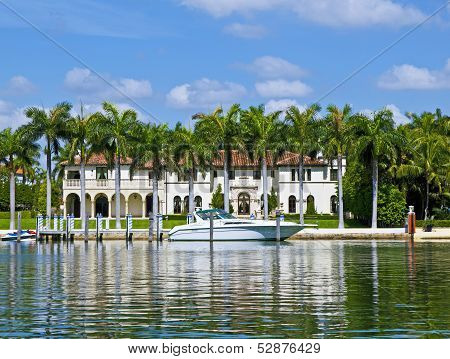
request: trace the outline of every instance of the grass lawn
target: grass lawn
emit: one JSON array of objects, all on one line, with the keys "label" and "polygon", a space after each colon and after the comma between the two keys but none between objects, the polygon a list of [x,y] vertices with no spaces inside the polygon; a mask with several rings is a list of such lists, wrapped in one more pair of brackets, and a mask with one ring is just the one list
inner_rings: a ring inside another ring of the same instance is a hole
[{"label": "grass lawn", "polygon": [[[338,228],[338,220],[333,218],[332,219],[324,218],[315,218],[313,219],[305,219],[305,223],[310,224],[318,224],[319,228]],[[163,229],[172,229],[174,226],[186,224],[186,219],[183,217],[179,219],[171,218],[167,220],[163,220]],[[133,228],[138,229],[147,229],[149,225],[149,221],[146,219],[135,219],[133,222]],[[36,220],[32,218],[33,219],[22,219],[22,229],[26,230],[29,229],[35,229]],[[345,228],[362,228],[367,227],[354,220],[345,220]],[[0,230],[9,230],[9,219],[0,219]],[[81,229],[81,220],[75,220],[75,229]],[[95,229],[95,220],[89,220],[89,229]],[[298,223],[298,219],[290,218],[286,218],[287,221]],[[110,228],[115,228],[115,220],[110,220]],[[122,228],[125,228],[125,220],[121,220],[121,224]]]}]

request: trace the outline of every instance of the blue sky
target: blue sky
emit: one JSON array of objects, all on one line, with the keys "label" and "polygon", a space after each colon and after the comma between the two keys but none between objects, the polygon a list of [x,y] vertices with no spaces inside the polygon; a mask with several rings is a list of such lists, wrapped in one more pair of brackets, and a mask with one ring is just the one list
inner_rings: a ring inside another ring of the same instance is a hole
[{"label": "blue sky", "polygon": [[[115,101],[122,107],[135,107],[143,121],[187,122],[192,114],[239,102],[243,107],[253,104],[266,104],[267,110],[283,109],[292,104],[303,106],[313,103],[360,66],[444,4],[443,0],[412,1],[388,0],[162,0],[97,1],[75,0],[67,2],[53,0],[0,0],[0,36],[2,47],[0,62],[0,128],[24,124],[23,108],[32,104],[48,108],[60,101],[70,101],[78,108],[81,100],[91,112],[97,110],[103,100]],[[322,101],[321,105],[350,103],[355,111],[374,110],[387,106],[393,110],[398,123],[405,121],[404,113],[440,108],[450,113],[450,8],[448,5],[432,19]],[[44,37],[42,32],[54,39],[66,52]],[[42,34],[20,18],[17,14],[32,23]],[[68,52],[83,63],[76,61]]]}]

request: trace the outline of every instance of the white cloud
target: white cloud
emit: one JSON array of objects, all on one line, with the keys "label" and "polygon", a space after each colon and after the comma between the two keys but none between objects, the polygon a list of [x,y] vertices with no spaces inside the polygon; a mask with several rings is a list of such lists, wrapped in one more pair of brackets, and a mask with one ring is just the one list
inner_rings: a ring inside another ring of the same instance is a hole
[{"label": "white cloud", "polygon": [[115,79],[108,76],[101,76],[108,81],[109,85],[102,79],[88,69],[84,68],[74,68],[66,73],[64,84],[66,88],[80,95],[83,95],[90,98],[98,98],[103,100],[124,98],[124,95],[133,98],[141,98],[150,97],[152,94],[152,88],[150,82],[147,80],[141,80],[126,78]]},{"label": "white cloud", "polygon": [[20,108],[16,107],[12,104],[2,100],[0,100],[0,130],[8,127],[12,127],[14,129],[28,122],[29,120],[24,114],[25,107]]},{"label": "white cloud", "polygon": [[388,0],[342,0],[338,1],[334,0],[296,0],[293,8],[296,13],[302,18],[324,25],[331,26],[343,26],[364,27],[378,25],[387,25],[400,26],[416,24],[425,18],[425,14],[413,6],[400,4],[396,1]]},{"label": "white cloud", "polygon": [[292,99],[282,99],[278,100],[270,99],[265,105],[265,109],[266,113],[268,113],[276,111],[286,111],[289,107],[294,106],[298,107],[301,110],[299,111],[303,111],[307,108],[303,105],[299,104],[296,100]]},{"label": "white cloud", "polygon": [[[409,121],[408,117],[404,115],[401,111],[397,106],[393,104],[390,104],[385,106],[385,108],[391,111],[393,115],[393,119],[394,121],[397,125],[402,124],[408,123]],[[374,111],[369,109],[365,109],[359,112],[371,119],[373,119],[374,113]]]},{"label": "white cloud", "polygon": [[327,26],[356,26],[363,27],[377,25],[389,25],[398,26],[415,24],[424,19],[425,17],[424,13],[417,8],[411,5],[405,5],[393,0],[274,0],[180,0],[183,5],[204,10],[205,11],[216,17],[227,16],[233,13],[251,14],[257,11],[263,11],[281,9],[295,12],[300,18]]},{"label": "white cloud", "polygon": [[36,87],[35,86],[30,80],[23,76],[19,75],[15,76],[13,76],[8,82],[8,84],[5,91],[4,92],[9,95],[22,95],[30,93],[34,91],[35,91]]},{"label": "white cloud", "polygon": [[244,86],[231,82],[221,82],[203,77],[202,79],[195,81],[191,84],[188,83],[176,86],[170,90],[170,91],[166,96],[167,105],[178,108],[185,108],[200,107],[204,108],[213,107],[221,104],[224,105],[229,104],[235,101],[239,101],[247,92]]},{"label": "white cloud", "polygon": [[440,70],[431,70],[424,67],[420,68],[409,64],[397,65],[380,76],[378,83],[378,87],[391,90],[407,90],[405,89],[420,90],[447,89],[450,88],[450,59],[448,59],[445,67]]},{"label": "white cloud", "polygon": [[266,34],[266,30],[263,26],[257,25],[245,24],[237,23],[233,23],[224,27],[223,32],[237,37],[249,39],[255,39],[262,38]]},{"label": "white cloud", "polygon": [[273,97],[277,98],[284,97],[302,97],[307,95],[313,91],[309,86],[298,80],[293,81],[289,81],[281,79],[276,80],[270,80],[263,82],[257,82],[255,85],[256,90],[259,95],[263,97]]},{"label": "white cloud", "polygon": [[186,6],[200,9],[205,11],[216,17],[220,17],[229,15],[235,12],[244,13],[251,13],[257,10],[268,10],[272,8],[277,4],[281,4],[285,2],[285,0],[248,0],[244,1],[240,0],[181,0],[181,3]]},{"label": "white cloud", "polygon": [[393,116],[393,118],[396,124],[404,124],[409,122],[410,120],[402,113],[398,107],[393,104],[388,104],[390,105],[386,105],[386,108],[392,112]]},{"label": "white cloud", "polygon": [[251,64],[241,66],[246,69],[256,74],[260,77],[267,78],[297,78],[302,76],[306,74],[306,71],[302,69],[298,66],[290,62],[279,57],[269,56],[264,56],[256,58]]}]

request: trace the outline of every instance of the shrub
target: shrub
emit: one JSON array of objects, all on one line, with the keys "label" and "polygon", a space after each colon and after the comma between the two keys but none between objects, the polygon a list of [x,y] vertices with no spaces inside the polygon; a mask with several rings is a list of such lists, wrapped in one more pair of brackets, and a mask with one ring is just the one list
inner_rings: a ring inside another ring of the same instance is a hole
[{"label": "shrub", "polygon": [[391,184],[384,184],[380,186],[378,196],[378,222],[384,227],[402,226],[404,224],[406,215],[406,202],[405,195],[395,186]]},{"label": "shrub", "polygon": [[[432,220],[431,222],[434,228],[435,227],[442,228],[446,227],[450,227],[450,220]],[[416,228],[422,228],[425,226],[425,222],[430,222],[429,220],[427,221],[421,220],[417,220],[416,223]]]}]

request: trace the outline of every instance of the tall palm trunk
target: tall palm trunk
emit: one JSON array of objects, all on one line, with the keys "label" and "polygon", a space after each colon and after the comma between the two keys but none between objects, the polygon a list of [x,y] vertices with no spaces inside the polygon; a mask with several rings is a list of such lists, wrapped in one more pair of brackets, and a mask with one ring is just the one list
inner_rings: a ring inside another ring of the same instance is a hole
[{"label": "tall palm trunk", "polygon": [[225,149],[224,152],[224,209],[228,214],[229,210],[229,177],[228,166],[229,154],[227,149]]},{"label": "tall palm trunk", "polygon": [[303,154],[299,154],[299,170],[298,174],[299,178],[299,221],[300,225],[304,225],[304,218],[303,197],[303,169],[304,159]]},{"label": "tall palm trunk", "polygon": [[338,203],[339,221],[338,228],[343,229],[344,227],[344,213],[343,208],[344,210],[343,199],[342,176],[342,155],[338,154],[337,158],[338,166]]},{"label": "tall palm trunk", "polygon": [[88,229],[87,219],[86,204],[86,191],[85,170],[85,162],[83,154],[81,157],[80,166],[80,182],[81,188],[80,195],[81,193],[80,204],[80,211],[82,223],[82,229],[84,230],[85,236],[86,237],[88,236],[86,236]]},{"label": "tall palm trunk", "polygon": [[189,213],[193,213],[195,208],[194,207],[194,168],[193,168],[189,170],[189,197],[188,201]]},{"label": "tall palm trunk", "polygon": [[428,215],[429,211],[428,212],[429,202],[429,183],[427,179],[426,182],[426,190],[425,205],[424,216],[424,220],[426,220],[428,219]]},{"label": "tall palm trunk", "polygon": [[121,228],[120,215],[120,207],[121,209],[120,200],[120,156],[116,154],[115,159],[115,209],[116,225],[116,229],[120,229]]},{"label": "tall palm trunk", "polygon": [[372,184],[373,188],[372,193],[372,227],[373,229],[377,228],[377,209],[378,187],[378,160],[379,159],[375,158],[372,161]]},{"label": "tall palm trunk", "polygon": [[153,171],[152,185],[153,189],[152,200],[152,218],[153,218],[152,222],[152,226],[151,230],[152,234],[155,233],[156,227],[157,215],[159,211],[158,194],[158,179],[159,171]]},{"label": "tall palm trunk", "polygon": [[11,169],[10,172],[10,230],[14,230],[15,228],[15,174],[14,169]]},{"label": "tall palm trunk", "polygon": [[269,209],[268,208],[268,186],[267,167],[267,163],[265,155],[264,155],[262,159],[262,167],[263,187],[263,196],[264,216],[264,220],[268,220]]},{"label": "tall palm trunk", "polygon": [[46,192],[46,214],[49,218],[51,215],[51,164],[51,147],[50,138],[47,138],[47,168],[46,181],[47,185]]}]

